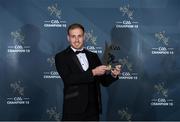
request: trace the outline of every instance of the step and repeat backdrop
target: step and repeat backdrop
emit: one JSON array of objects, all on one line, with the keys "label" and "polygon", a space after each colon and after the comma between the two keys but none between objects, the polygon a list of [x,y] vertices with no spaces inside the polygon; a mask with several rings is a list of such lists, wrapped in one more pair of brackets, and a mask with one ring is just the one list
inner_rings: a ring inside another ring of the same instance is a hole
[{"label": "step and repeat backdrop", "polygon": [[56,121],[61,120],[62,116],[63,92],[63,83],[61,78],[58,74],[55,67],[54,58],[55,54],[64,49],[68,46],[66,35],[67,26],[75,22],[80,23],[85,26],[86,31],[85,36],[85,48],[98,54],[104,64],[112,66],[118,64],[122,64],[122,73],[118,80],[109,87],[101,87],[102,94],[103,110],[101,116],[101,120],[125,120],[129,121],[138,120],[180,120],[180,55],[180,0],[0,0],[0,120],[39,120]]}]

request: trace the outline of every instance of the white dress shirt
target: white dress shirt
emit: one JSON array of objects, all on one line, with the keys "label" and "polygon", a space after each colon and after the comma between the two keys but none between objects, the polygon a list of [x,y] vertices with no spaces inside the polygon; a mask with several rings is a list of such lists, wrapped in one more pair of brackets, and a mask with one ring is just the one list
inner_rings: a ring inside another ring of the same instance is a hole
[{"label": "white dress shirt", "polygon": [[[86,71],[89,67],[89,62],[88,61],[85,53],[80,53],[75,56],[77,56],[80,63],[84,71]],[[82,48],[83,49],[78,49],[78,50],[72,47],[71,48],[74,52],[78,51],[82,51],[84,49]]]}]

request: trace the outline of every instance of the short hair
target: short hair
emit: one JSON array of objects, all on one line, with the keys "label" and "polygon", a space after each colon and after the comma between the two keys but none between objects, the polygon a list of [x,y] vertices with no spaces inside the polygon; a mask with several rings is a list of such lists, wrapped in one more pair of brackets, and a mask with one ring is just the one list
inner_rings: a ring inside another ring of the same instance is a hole
[{"label": "short hair", "polygon": [[82,30],[84,34],[85,30],[83,26],[84,25],[82,25],[78,23],[74,23],[74,24],[69,25],[67,32],[69,36],[69,31],[73,29],[78,28],[82,29]]}]

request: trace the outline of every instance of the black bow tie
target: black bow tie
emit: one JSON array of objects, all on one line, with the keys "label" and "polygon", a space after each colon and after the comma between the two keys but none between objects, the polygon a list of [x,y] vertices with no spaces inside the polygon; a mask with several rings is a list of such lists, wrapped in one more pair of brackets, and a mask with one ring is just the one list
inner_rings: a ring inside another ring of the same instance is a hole
[{"label": "black bow tie", "polygon": [[86,52],[83,50],[81,51],[76,51],[75,54],[84,53]]}]

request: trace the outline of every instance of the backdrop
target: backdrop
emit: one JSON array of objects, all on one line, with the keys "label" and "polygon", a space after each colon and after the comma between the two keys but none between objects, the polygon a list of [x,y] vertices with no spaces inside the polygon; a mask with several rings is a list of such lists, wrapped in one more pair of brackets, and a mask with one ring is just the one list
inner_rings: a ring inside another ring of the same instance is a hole
[{"label": "backdrop", "polygon": [[180,120],[180,99],[179,95],[180,91],[180,12],[180,0],[0,0],[0,120],[61,120],[62,115],[63,83],[61,78],[56,71],[54,63],[54,55],[68,46],[66,35],[66,30],[69,25],[75,22],[80,23],[85,26],[86,31],[85,36],[85,48],[98,54],[104,64],[113,66],[117,64],[122,64],[122,73],[118,81],[114,83],[109,87],[101,87],[103,107],[103,112],[101,115],[101,120],[126,120],[130,121],[135,120]]}]

